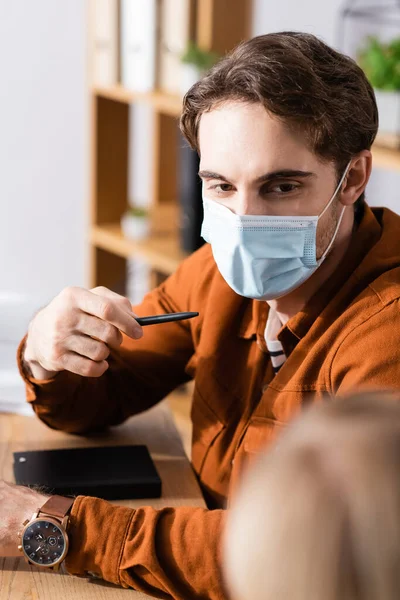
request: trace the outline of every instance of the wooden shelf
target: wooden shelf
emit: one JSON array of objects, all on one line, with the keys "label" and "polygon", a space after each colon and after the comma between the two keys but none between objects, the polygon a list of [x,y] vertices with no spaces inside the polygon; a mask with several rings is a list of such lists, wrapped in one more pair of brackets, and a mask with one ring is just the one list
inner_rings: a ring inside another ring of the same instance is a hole
[{"label": "wooden shelf", "polygon": [[176,96],[159,91],[148,92],[148,93],[133,92],[126,89],[120,85],[116,85],[108,88],[102,88],[96,87],[92,89],[92,93],[96,96],[128,104],[135,102],[149,104],[160,113],[171,116],[178,117],[180,116],[182,108],[182,97]]},{"label": "wooden shelf", "polygon": [[124,236],[118,223],[108,223],[110,224],[93,225],[90,234],[90,240],[93,245],[97,247],[124,258],[128,258],[134,256],[139,256],[145,259],[152,268],[165,274],[172,274],[187,255],[180,249],[179,244],[178,235],[171,232],[159,233],[151,234],[147,239],[139,241],[135,241],[128,239]]},{"label": "wooden shelf", "polygon": [[400,150],[396,150],[382,147],[375,144],[372,148],[373,160],[373,166],[376,167],[385,169],[400,170]]}]

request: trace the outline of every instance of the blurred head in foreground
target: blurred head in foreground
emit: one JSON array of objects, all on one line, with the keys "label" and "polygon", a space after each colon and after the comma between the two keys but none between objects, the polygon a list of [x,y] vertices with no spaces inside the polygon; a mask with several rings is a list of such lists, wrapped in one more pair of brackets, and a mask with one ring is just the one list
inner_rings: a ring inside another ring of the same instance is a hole
[{"label": "blurred head in foreground", "polygon": [[236,600],[396,600],[400,597],[400,404],[384,394],[356,396],[343,400],[314,406],[285,433],[274,448],[260,458],[244,479],[242,487],[233,503],[228,522],[224,546],[226,563],[225,574],[230,595]]}]

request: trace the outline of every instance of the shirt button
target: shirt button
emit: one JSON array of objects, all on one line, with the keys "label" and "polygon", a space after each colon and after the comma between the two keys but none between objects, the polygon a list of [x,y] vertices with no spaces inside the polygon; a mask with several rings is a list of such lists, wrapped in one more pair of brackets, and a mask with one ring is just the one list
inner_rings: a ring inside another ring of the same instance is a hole
[{"label": "shirt button", "polygon": [[263,385],[262,389],[262,393],[265,393],[266,392],[268,388],[268,384],[264,384],[266,385]]}]

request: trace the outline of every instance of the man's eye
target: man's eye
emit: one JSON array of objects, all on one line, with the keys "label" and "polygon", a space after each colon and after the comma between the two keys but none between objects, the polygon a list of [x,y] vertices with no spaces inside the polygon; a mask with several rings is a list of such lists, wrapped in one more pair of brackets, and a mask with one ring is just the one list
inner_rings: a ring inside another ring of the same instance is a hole
[{"label": "man's eye", "polygon": [[226,183],[221,183],[223,184],[218,184],[212,187],[212,189],[218,193],[228,192],[231,191],[232,187],[231,185]]},{"label": "man's eye", "polygon": [[291,183],[282,183],[271,187],[268,191],[270,192],[284,194],[286,194],[298,189],[299,186]]}]

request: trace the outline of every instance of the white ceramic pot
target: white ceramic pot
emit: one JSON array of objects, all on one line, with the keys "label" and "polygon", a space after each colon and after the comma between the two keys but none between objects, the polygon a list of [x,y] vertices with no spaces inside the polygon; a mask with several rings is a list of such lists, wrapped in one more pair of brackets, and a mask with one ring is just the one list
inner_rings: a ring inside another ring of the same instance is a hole
[{"label": "white ceramic pot", "polygon": [[190,64],[182,63],[181,66],[181,79],[180,77],[181,93],[183,97],[186,93],[202,76],[203,72],[199,68],[194,65]]},{"label": "white ceramic pot", "polygon": [[148,237],[150,230],[150,221],[148,217],[143,217],[135,216],[127,213],[122,216],[121,221],[121,227],[124,234],[128,238],[134,240],[140,240]]},{"label": "white ceramic pot", "polygon": [[378,107],[379,117],[379,134],[387,134],[400,136],[400,92],[379,90],[375,89],[375,94]]}]

